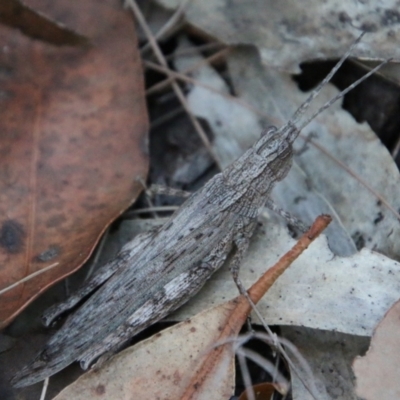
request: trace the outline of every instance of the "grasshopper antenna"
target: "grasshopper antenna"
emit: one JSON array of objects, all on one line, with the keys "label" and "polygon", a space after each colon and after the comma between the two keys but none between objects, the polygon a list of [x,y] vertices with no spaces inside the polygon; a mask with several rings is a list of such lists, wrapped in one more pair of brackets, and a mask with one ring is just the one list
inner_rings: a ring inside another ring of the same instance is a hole
[{"label": "grasshopper antenna", "polygon": [[299,131],[300,131],[312,121],[316,117],[326,109],[328,108],[338,100],[344,96],[353,89],[377,71],[384,65],[392,61],[394,58],[389,58],[378,65],[360,78],[338,94],[328,101],[321,107],[310,117],[301,125],[298,127]]},{"label": "grasshopper antenna", "polygon": [[365,33],[364,31],[352,44],[350,47],[330,72],[316,88],[312,92],[305,102],[300,105],[286,125],[290,129],[286,130],[288,139],[291,143],[296,139],[302,129],[309,124],[312,120],[326,109],[328,108],[338,100],[361,83],[378,70],[384,65],[392,61],[394,58],[387,59],[374,68],[355,82],[328,101],[303,123],[299,127],[297,124],[302,116],[307,110],[313,100],[317,97],[321,90],[331,79],[347,58],[348,58],[355,47],[361,40]]},{"label": "grasshopper antenna", "polygon": [[355,40],[350,47],[334,67],[330,72],[316,88],[312,92],[305,102],[299,106],[299,108],[295,112],[287,124],[297,125],[296,124],[301,117],[309,107],[311,103],[319,94],[322,88],[327,84],[342,65],[347,58],[348,58],[355,47],[361,40],[365,33],[366,32],[362,32],[356,40]]}]

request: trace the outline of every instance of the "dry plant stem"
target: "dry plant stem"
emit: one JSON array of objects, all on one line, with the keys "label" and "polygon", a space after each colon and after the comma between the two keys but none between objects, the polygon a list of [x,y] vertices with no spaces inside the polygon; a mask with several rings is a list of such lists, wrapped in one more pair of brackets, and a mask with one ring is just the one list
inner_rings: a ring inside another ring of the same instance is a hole
[{"label": "dry plant stem", "polygon": [[[275,388],[282,394],[287,394],[288,390],[290,386],[288,381],[280,374],[275,365],[268,360],[261,356],[257,352],[243,348],[238,348],[235,352],[236,356],[240,357],[245,361],[239,365],[245,365],[247,369],[247,366],[245,360],[250,360],[259,366],[265,371],[269,373],[272,376],[276,374],[277,378],[273,379],[273,382],[278,382],[279,384]],[[251,380],[247,381],[243,379],[245,382],[245,386],[247,394],[250,399],[250,394],[254,397],[254,393],[252,385]]]},{"label": "dry plant stem", "polygon": [[[252,106],[236,97],[223,93],[209,85],[205,84],[183,74],[172,70],[167,67],[163,67],[152,62],[148,61],[143,61],[143,65],[146,67],[173,77],[184,82],[199,86],[219,95],[227,100],[232,101],[240,105],[261,116],[265,117],[266,115],[264,112]],[[277,124],[278,121],[271,121]]]},{"label": "dry plant stem", "polygon": [[237,351],[236,354],[239,364],[246,392],[247,396],[249,400],[256,400],[254,391],[252,385],[251,377],[250,372],[247,365],[245,356],[242,351]]},{"label": "dry plant stem", "polygon": [[151,198],[150,197],[146,195],[145,198],[145,200],[148,206],[148,208],[152,210],[151,213],[153,219],[157,219],[158,217],[158,215],[156,211],[155,212],[155,207],[153,203]]},{"label": "dry plant stem", "polygon": [[168,61],[169,61],[175,57],[177,56],[188,55],[198,54],[199,52],[214,51],[220,50],[222,48],[226,48],[226,44],[225,44],[221,42],[210,42],[212,43],[208,43],[201,45],[200,45],[193,47],[181,49],[177,49],[174,53],[164,57]]},{"label": "dry plant stem", "polygon": [[[184,74],[188,74],[191,72],[195,71],[201,67],[207,64],[211,64],[222,59],[226,58],[230,51],[230,48],[226,48],[221,50],[209,57],[203,59],[198,62],[180,73]],[[162,81],[146,90],[146,95],[148,96],[157,93],[163,89],[171,84],[174,80],[174,78],[170,77]]]},{"label": "dry plant stem", "polygon": [[147,204],[149,209],[153,210],[151,213],[153,219],[157,219],[158,217],[158,215],[156,211],[154,211],[155,207],[152,201],[151,195],[150,197],[147,193],[147,191],[148,189],[146,184],[142,179],[140,182],[142,185],[144,189],[145,193],[145,201]]},{"label": "dry plant stem", "polygon": [[[257,303],[261,298],[265,294],[278,278],[291,264],[318,236],[327,226],[331,220],[330,216],[324,215],[318,217],[310,229],[298,241],[289,252],[288,252],[253,285],[251,287],[248,292],[253,303]],[[248,300],[243,294],[229,302],[233,305],[232,311],[227,317],[224,327],[219,336],[222,338],[222,342],[226,342],[226,338],[236,337],[251,311],[252,307]],[[187,400],[192,399],[196,392],[196,388],[206,380],[212,368],[225,350],[225,346],[218,346],[208,353],[200,369],[197,371],[192,380],[187,386],[187,390],[181,398],[181,400]]]},{"label": "dry plant stem", "polygon": [[131,218],[136,216],[137,215],[146,214],[156,212],[173,212],[180,208],[177,206],[153,206],[155,207],[144,208],[136,210],[134,210],[124,213],[122,216],[123,219],[131,219]]},{"label": "dry plant stem", "polygon": [[46,267],[31,274],[22,279],[7,287],[0,290],[0,295],[1,295],[10,290],[23,283],[24,283],[37,276],[52,269],[58,265],[59,265],[58,261],[57,263],[51,264],[52,265]]},{"label": "dry plant stem", "polygon": [[[175,81],[173,76],[168,73],[168,76],[174,80],[171,85],[175,93],[188,115],[196,131],[199,135],[204,144],[216,163],[220,170],[222,169],[217,157],[205,132],[198,120],[193,116],[187,103],[187,101],[183,92],[179,86]],[[131,8],[137,20],[147,37],[157,59],[160,64],[168,70],[168,66],[167,62],[160,49],[139,8],[134,0],[127,0],[127,3]]]},{"label": "dry plant stem", "polygon": [[150,130],[152,130],[160,126],[174,118],[185,113],[185,110],[181,107],[183,106],[178,106],[172,110],[155,119],[155,120],[151,122],[150,126]]},{"label": "dry plant stem", "polygon": [[85,280],[88,280],[92,275],[94,271],[98,264],[99,259],[102,253],[106,240],[108,237],[110,229],[110,227],[108,227],[104,233],[100,241],[100,242],[96,248],[96,253],[88,271],[85,277]]},{"label": "dry plant stem", "polygon": [[[302,369],[310,379],[311,384],[315,388],[315,392],[317,392],[317,389],[315,387],[313,377],[313,373],[311,368],[307,362],[296,347],[291,342],[284,338],[280,338],[280,345],[284,346],[292,355],[292,356],[296,358]],[[290,360],[292,371],[294,371],[299,377],[299,374],[293,364]],[[287,356],[286,357],[291,360],[290,355],[289,357],[288,352],[286,352]],[[302,382],[305,387],[308,387],[304,383],[303,379],[301,379]]]},{"label": "dry plant stem", "polygon": [[[307,389],[310,393],[314,393],[313,398],[317,397],[318,390],[315,385],[313,379],[313,374],[311,369],[306,360],[302,356],[294,345],[289,341],[284,338],[278,338],[279,346],[285,346],[286,349],[289,350],[293,357],[295,357],[301,367],[302,372],[301,374],[293,364],[289,355],[285,352],[282,354],[291,367],[293,372],[297,375],[303,384]],[[266,334],[258,332],[244,335],[240,337],[235,341],[235,339],[225,342],[228,343],[233,342],[235,346],[235,352],[251,339],[258,339],[263,341],[273,347],[275,346],[276,341],[273,337],[272,339],[270,334]],[[303,377],[304,373],[307,377],[309,384],[307,382]],[[275,382],[278,380],[274,379],[273,381]]]},{"label": "dry plant stem", "polygon": [[49,384],[49,378],[46,378],[43,383],[43,386],[40,398],[40,400],[45,400],[46,395],[48,386]]},{"label": "dry plant stem", "polygon": [[[185,10],[189,4],[192,0],[182,0],[182,1],[171,17],[168,20],[154,36],[154,38],[158,41],[175,29],[177,24],[182,16]],[[140,50],[142,55],[143,56],[151,47],[150,43],[146,43]]]},{"label": "dry plant stem", "polygon": [[182,198],[186,198],[190,197],[191,194],[192,196],[192,192],[190,192],[179,189],[172,188],[157,184],[153,184],[148,188],[146,190],[146,194],[151,197],[155,195],[164,195]]},{"label": "dry plant stem", "polygon": [[[279,382],[279,386],[282,394],[288,393],[289,383],[285,377],[281,374],[279,372],[276,367],[276,364],[274,364],[265,358],[255,351],[241,347],[236,350],[235,353],[236,355],[241,354],[247,359],[252,361],[259,366],[265,371],[269,373],[272,377],[276,373],[276,378],[272,381]],[[249,385],[245,385],[251,387],[251,381]]]},{"label": "dry plant stem", "polygon": [[[266,323],[255,305],[271,287],[279,277],[310,244],[328,226],[332,219],[329,215],[321,215],[316,220],[312,226],[298,241],[292,249],[288,252],[253,285],[251,287],[248,291],[248,295],[245,293],[244,295],[247,299],[249,306],[256,314],[272,339],[275,336]],[[314,390],[303,380],[301,375],[282,346],[280,344],[278,340],[274,340],[274,345],[284,357],[293,370],[313,397],[317,400],[317,396]]]},{"label": "dry plant stem", "polygon": [[395,145],[391,153],[393,159],[396,159],[398,154],[400,150],[400,136],[397,140]]}]

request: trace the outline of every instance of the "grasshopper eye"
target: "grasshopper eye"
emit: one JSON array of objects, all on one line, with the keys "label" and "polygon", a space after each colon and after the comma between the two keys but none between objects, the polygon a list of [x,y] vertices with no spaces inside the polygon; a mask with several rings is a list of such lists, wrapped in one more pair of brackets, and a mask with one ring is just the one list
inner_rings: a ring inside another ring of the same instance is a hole
[{"label": "grasshopper eye", "polygon": [[263,156],[263,152],[267,151],[269,154],[271,151],[271,149],[275,149],[277,146],[277,140],[279,144],[280,140],[277,134],[278,133],[278,129],[274,126],[270,126],[261,133],[261,136],[257,143],[254,146],[254,150],[256,154]]}]

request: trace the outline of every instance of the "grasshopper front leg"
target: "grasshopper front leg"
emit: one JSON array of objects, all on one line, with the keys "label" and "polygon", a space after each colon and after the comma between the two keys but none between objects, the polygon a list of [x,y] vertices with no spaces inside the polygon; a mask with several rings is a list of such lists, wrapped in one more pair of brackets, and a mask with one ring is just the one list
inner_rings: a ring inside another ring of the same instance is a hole
[{"label": "grasshopper front leg", "polygon": [[280,216],[290,225],[300,230],[302,233],[307,231],[308,229],[302,221],[289,213],[283,210],[275,204],[269,197],[265,203],[265,206],[275,213],[276,214]]},{"label": "grasshopper front leg", "polygon": [[152,197],[156,195],[164,195],[174,197],[188,198],[193,194],[190,192],[178,189],[167,187],[160,185],[156,184],[152,184],[149,188],[146,189],[146,194],[150,197]]},{"label": "grasshopper front leg", "polygon": [[251,220],[248,223],[244,218],[238,221],[239,226],[237,227],[239,228],[233,240],[236,247],[236,250],[230,264],[230,269],[235,283],[241,295],[246,293],[246,289],[243,284],[239,277],[239,273],[243,258],[248,249],[252,235],[253,235],[257,224],[257,220]]}]

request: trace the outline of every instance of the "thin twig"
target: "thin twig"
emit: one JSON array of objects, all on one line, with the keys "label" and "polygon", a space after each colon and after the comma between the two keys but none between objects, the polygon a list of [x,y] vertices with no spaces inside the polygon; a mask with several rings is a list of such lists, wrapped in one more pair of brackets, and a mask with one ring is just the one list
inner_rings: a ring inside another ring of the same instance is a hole
[{"label": "thin twig", "polygon": [[188,48],[176,49],[173,54],[172,54],[165,56],[165,60],[169,61],[175,57],[177,56],[188,55],[197,54],[200,52],[212,51],[216,51],[221,49],[221,47],[226,47],[226,44],[219,42],[212,42]]},{"label": "thin twig", "polygon": [[289,383],[285,377],[276,369],[276,365],[258,353],[250,349],[249,349],[242,346],[234,350],[236,355],[241,354],[246,358],[259,365],[263,369],[270,375],[272,376],[276,374],[277,378],[278,385],[282,391],[287,393],[289,387]]},{"label": "thin twig", "polygon": [[180,106],[172,110],[151,121],[150,128],[150,129],[154,129],[160,126],[174,118],[185,113],[185,110]]},{"label": "thin twig", "polygon": [[[255,339],[261,340],[271,346],[278,342],[280,346],[283,346],[289,350],[298,362],[302,372],[301,376],[304,374],[311,385],[311,387],[307,389],[307,385],[303,382],[304,380],[300,375],[300,371],[296,366],[295,368],[291,365],[292,370],[299,378],[299,379],[309,392],[311,388],[311,392],[317,394],[319,391],[314,383],[312,370],[307,361],[301,354],[294,344],[286,339],[281,337],[271,338],[267,332],[267,334],[260,332],[254,332],[242,336],[237,338],[239,339],[237,347],[242,346],[250,340]],[[287,353],[285,357],[290,357]]]},{"label": "thin twig", "polygon": [[[219,59],[224,58],[228,55],[231,49],[230,48],[226,48],[221,50],[207,58],[203,58],[198,62],[181,72],[183,74],[187,74],[191,72],[195,71],[206,64],[211,64]],[[146,90],[146,96],[148,96],[157,93],[169,85],[174,81],[174,78],[168,76],[168,78],[160,82]]]},{"label": "thin twig", "polygon": [[292,370],[297,376],[307,390],[315,400],[318,400],[318,392],[314,391],[317,389],[309,386],[307,382],[302,377],[300,372],[294,364],[289,356],[274,333],[273,333],[256,306],[250,297],[246,296],[253,310],[259,319],[262,325],[266,331],[272,342],[274,346],[284,358],[291,368]]},{"label": "thin twig", "polygon": [[[230,101],[234,102],[255,113],[261,116],[266,117],[267,115],[262,111],[250,105],[246,102],[238,98],[222,92],[216,89],[209,85],[203,83],[193,78],[187,76],[183,74],[172,70],[167,67],[163,67],[149,61],[144,61],[143,63],[146,67],[150,68],[159,72],[165,73],[167,75],[171,75],[175,78],[184,82],[190,83],[204,88]],[[276,124],[279,121],[275,121]]]},{"label": "thin twig", "polygon": [[[189,2],[193,0],[183,0],[173,14],[154,36],[155,40],[159,41],[161,39],[171,30],[175,28],[179,20],[182,16],[189,3]],[[142,57],[151,47],[151,45],[148,41],[140,50]]]},{"label": "thin twig", "polygon": [[391,211],[398,220],[400,220],[400,215],[398,211],[392,206],[390,204],[385,198],[376,191],[363,179],[350,168],[341,161],[330,154],[329,151],[314,141],[309,139],[309,143],[313,145],[325,155],[346,171],[347,173],[363,186],[373,195],[385,205],[389,211]]},{"label": "thin twig", "polygon": [[400,150],[400,138],[398,138],[392,152],[391,153],[393,159],[396,159],[398,154]]},{"label": "thin twig", "polygon": [[52,264],[51,265],[46,267],[31,274],[20,280],[5,288],[1,290],[0,291],[0,295],[1,295],[12,289],[21,284],[26,282],[43,273],[59,265],[59,262]]},{"label": "thin twig", "polygon": [[155,212],[173,212],[180,208],[177,206],[154,206],[152,207],[144,208],[127,212],[122,215],[122,218],[127,219],[129,219],[137,215],[145,214]]},{"label": "thin twig", "polygon": [[247,397],[250,400],[256,400],[254,391],[252,385],[251,379],[250,372],[247,365],[245,356],[242,352],[238,350],[236,353],[242,375]]},{"label": "thin twig", "polygon": [[87,273],[84,279],[85,281],[89,279],[92,275],[95,268],[98,264],[99,259],[101,255],[105,244],[109,234],[110,228],[108,226],[102,237],[96,249],[96,253]]},{"label": "thin twig", "polygon": [[153,219],[157,219],[158,217],[157,212],[154,211],[154,207],[155,208],[151,199],[146,193],[148,188],[145,181],[141,179],[139,181],[143,187],[145,194],[144,199],[145,197],[145,202],[147,203],[148,207],[148,208],[152,210],[150,213],[152,214]]},{"label": "thin twig", "polygon": [[[207,149],[213,158],[219,169],[222,169],[220,163],[216,154],[212,147],[207,135],[199,122],[194,116],[191,111],[188,105],[187,101],[183,92],[179,85],[175,81],[171,84],[175,93],[188,115],[193,125]],[[142,13],[134,0],[127,0],[127,2],[130,6],[139,24],[143,30],[147,37],[156,57],[158,61],[166,70],[169,77],[172,75],[169,72],[168,65],[148,25],[144,18]]]},{"label": "thin twig", "polygon": [[40,400],[45,400],[45,398],[47,390],[49,383],[49,377],[48,377],[44,380],[43,385],[42,391],[41,393]]}]

